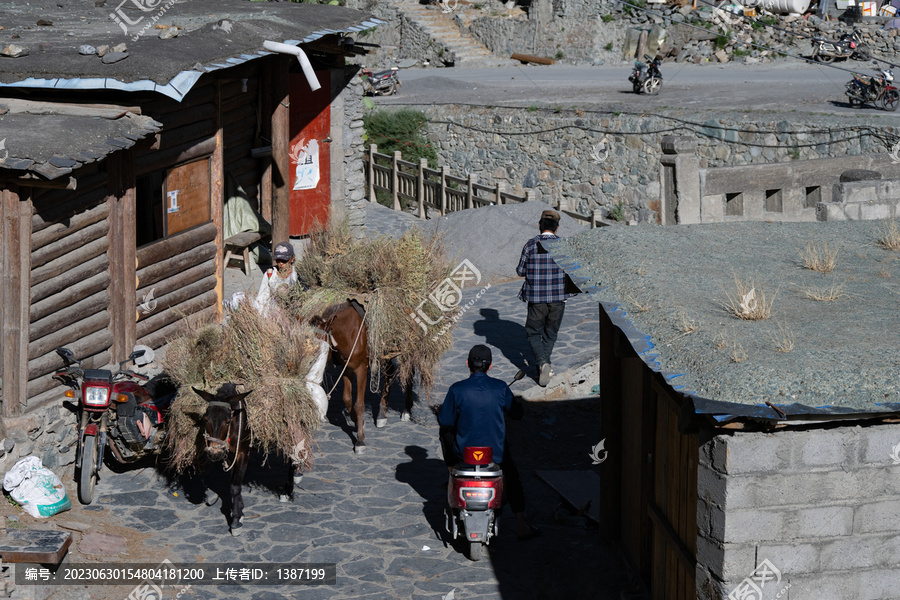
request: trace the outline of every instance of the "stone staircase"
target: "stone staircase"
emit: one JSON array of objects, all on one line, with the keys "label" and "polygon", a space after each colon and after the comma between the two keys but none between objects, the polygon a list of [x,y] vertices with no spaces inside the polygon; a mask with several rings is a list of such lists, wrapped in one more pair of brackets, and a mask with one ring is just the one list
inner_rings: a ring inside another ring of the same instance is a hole
[{"label": "stone staircase", "polygon": [[[444,13],[440,4],[424,5],[415,0],[393,0],[393,6],[408,19],[420,28],[438,46],[446,51],[440,56],[444,64],[459,67],[485,67],[518,64],[512,60],[495,56],[475,38],[462,32],[453,17],[453,12]],[[450,6],[456,4],[451,0]]]}]

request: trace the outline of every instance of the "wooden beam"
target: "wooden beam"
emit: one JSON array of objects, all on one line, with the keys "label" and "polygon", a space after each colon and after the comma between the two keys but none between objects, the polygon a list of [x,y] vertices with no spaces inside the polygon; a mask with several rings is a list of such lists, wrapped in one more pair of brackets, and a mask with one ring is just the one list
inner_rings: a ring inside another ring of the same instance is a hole
[{"label": "wooden beam", "polygon": [[222,93],[222,80],[216,79],[216,102],[215,123],[217,144],[210,163],[210,174],[211,216],[215,229],[215,272],[216,282],[215,286],[217,317],[222,317],[224,293],[224,237],[223,233],[224,225],[225,180],[224,139],[224,127],[222,123],[223,108]]},{"label": "wooden beam", "polygon": [[274,105],[271,115],[273,167],[272,174],[272,239],[275,244],[289,239],[289,201],[290,187],[289,183],[290,121],[289,68],[291,57],[277,56],[273,82],[272,83],[272,98]]},{"label": "wooden beam", "polygon": [[29,192],[25,192],[25,197],[20,197],[21,189],[14,187],[0,191],[0,314],[2,318],[0,325],[0,398],[3,416],[8,417],[20,415],[26,401],[28,374],[28,361],[27,356],[29,333],[31,230],[32,209]]},{"label": "wooden beam", "polygon": [[136,338],[136,321],[134,317],[136,309],[136,210],[134,154],[131,150],[112,154],[107,161],[108,182],[106,203],[108,207],[109,239],[110,302],[109,306],[110,328],[114,336],[111,351],[114,362],[126,360],[134,347]]},{"label": "wooden beam", "polygon": [[109,104],[81,104],[57,102],[38,101],[21,99],[5,98],[0,101],[0,114],[27,114],[95,117],[107,119],[117,119],[128,113],[141,114],[141,106],[121,106]]},{"label": "wooden beam", "polygon": [[72,176],[51,180],[46,180],[35,177],[13,177],[11,178],[5,177],[0,180],[0,185],[7,186],[12,185],[30,187],[45,189],[60,189],[75,190],[77,186],[77,180]]},{"label": "wooden beam", "polygon": [[692,573],[696,570],[696,559],[678,536],[675,530],[658,507],[653,502],[648,505],[648,515],[669,546],[675,553],[676,556],[686,570]]},{"label": "wooden beam", "polygon": [[552,65],[556,62],[554,59],[535,56],[518,53],[514,53],[511,55],[511,59],[517,60],[523,63],[533,63],[545,65]]}]

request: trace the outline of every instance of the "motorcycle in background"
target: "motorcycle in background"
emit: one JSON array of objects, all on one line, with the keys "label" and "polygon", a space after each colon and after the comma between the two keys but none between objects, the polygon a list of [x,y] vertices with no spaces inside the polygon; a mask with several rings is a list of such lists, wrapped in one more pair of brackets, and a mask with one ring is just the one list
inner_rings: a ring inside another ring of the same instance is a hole
[{"label": "motorcycle in background", "polygon": [[812,55],[812,59],[825,64],[829,64],[837,58],[851,58],[857,60],[867,60],[871,58],[867,44],[862,42],[861,35],[858,30],[854,30],[850,33],[843,33],[837,42],[828,41],[820,37],[813,38],[814,45]]},{"label": "motorcycle in background", "polygon": [[360,76],[363,80],[364,92],[367,95],[393,95],[401,84],[397,74],[400,69],[395,66],[387,70],[375,72],[364,67],[360,72]]},{"label": "motorcycle in background", "polygon": [[643,57],[649,62],[636,61],[632,72],[628,79],[633,85],[633,89],[634,93],[644,93],[650,95],[655,95],[659,93],[662,83],[662,76],[659,69],[662,59],[659,55],[654,59],[646,55]]},{"label": "motorcycle in background", "polygon": [[846,84],[845,92],[852,107],[859,108],[866,104],[878,105],[885,110],[896,111],[900,102],[900,91],[892,84],[894,79],[891,69],[881,69],[876,61],[875,66],[881,74],[877,76],[870,76],[854,73],[853,79]]},{"label": "motorcycle in background", "polygon": [[[143,350],[135,351],[124,361],[120,362],[118,372],[102,369],[82,369],[81,363],[68,348],[56,348],[66,367],[54,373],[54,378],[71,388],[64,393],[67,398],[78,398],[77,415],[77,441],[75,465],[79,501],[86,505],[92,502],[94,489],[98,479],[107,443],[115,460],[123,464],[134,462],[159,450],[165,435],[164,424],[165,413],[177,393],[177,387],[166,375],[159,375],[151,379],[138,373],[124,369],[124,365],[143,355]],[[142,387],[136,381],[146,382]]]}]

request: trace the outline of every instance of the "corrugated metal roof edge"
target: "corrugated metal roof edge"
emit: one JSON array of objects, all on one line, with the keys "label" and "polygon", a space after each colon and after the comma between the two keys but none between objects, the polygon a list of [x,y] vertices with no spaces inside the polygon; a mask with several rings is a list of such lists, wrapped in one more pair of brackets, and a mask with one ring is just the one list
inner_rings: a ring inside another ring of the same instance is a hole
[{"label": "corrugated metal roof edge", "polygon": [[[38,79],[31,77],[18,82],[0,83],[0,87],[56,89],[112,89],[131,92],[144,91],[154,91],[172,98],[179,102],[187,95],[201,75],[221,69],[228,68],[265,56],[271,55],[271,52],[261,50],[254,54],[242,54],[238,57],[217,60],[217,62],[204,66],[204,71],[183,71],[174,77],[165,85],[161,85],[151,80],[141,80],[127,83],[111,78]],[[359,31],[386,23],[376,18],[371,18],[361,23],[338,31],[328,30],[314,32],[302,40],[284,40],[284,44],[297,45],[314,41],[332,33],[346,33]],[[222,60],[231,64],[221,64]]]},{"label": "corrugated metal roof edge", "polygon": [[[708,416],[722,424],[740,419],[749,419],[775,422],[819,420],[857,420],[867,418],[882,418],[900,414],[900,403],[885,403],[866,410],[835,406],[812,407],[797,403],[782,405],[771,402],[784,413],[784,418],[766,404],[748,405],[712,400],[699,396],[692,391],[673,384],[674,379],[685,374],[662,372],[660,363],[655,360],[660,355],[651,353],[655,347],[649,335],[642,332],[626,317],[627,313],[620,304],[599,301],[600,305],[613,323],[625,336],[639,357],[651,370],[660,374],[670,386],[688,402],[694,414]],[[560,254],[555,248],[560,242],[550,242],[544,246],[559,267],[568,274],[584,293],[595,293],[603,288],[586,287],[587,278],[574,275],[580,265],[569,256]]]}]

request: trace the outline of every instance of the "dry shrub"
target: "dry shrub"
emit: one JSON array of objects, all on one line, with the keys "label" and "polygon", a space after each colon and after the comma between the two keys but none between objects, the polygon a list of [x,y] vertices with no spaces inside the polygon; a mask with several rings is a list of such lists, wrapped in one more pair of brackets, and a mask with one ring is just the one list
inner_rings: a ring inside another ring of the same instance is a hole
[{"label": "dry shrub", "polygon": [[[451,347],[454,310],[444,312],[428,297],[437,285],[451,275],[452,269],[440,236],[425,237],[414,227],[398,239],[383,237],[372,240],[352,240],[344,223],[329,223],[328,227],[314,232],[308,248],[297,266],[298,275],[310,286],[309,290],[295,292],[288,307],[293,314],[305,317],[320,313],[331,304],[345,300],[351,294],[370,293],[366,308],[366,317],[372,388],[376,387],[383,360],[396,358],[400,366],[397,375],[402,383],[417,373],[426,396],[435,380],[435,368],[443,354]],[[429,321],[441,321],[437,326],[420,326],[412,317],[421,306]]]},{"label": "dry shrub", "polygon": [[714,348],[718,350],[722,350],[728,346],[728,336],[724,331],[720,331],[715,337],[713,341]]},{"label": "dry shrub", "polygon": [[776,351],[780,353],[787,353],[792,351],[795,346],[795,336],[791,328],[784,323],[778,323],[778,334],[774,334],[772,341]]},{"label": "dry shrub", "polygon": [[754,283],[753,279],[743,280],[734,273],[734,292],[726,292],[727,302],[724,306],[727,312],[740,319],[754,321],[767,319],[771,316],[772,308],[777,293],[769,296],[764,288]]},{"label": "dry shrub", "polygon": [[688,317],[686,312],[682,311],[679,314],[679,320],[677,324],[677,329],[684,334],[695,333],[700,327],[700,323],[697,321]]},{"label": "dry shrub", "polygon": [[900,250],[900,230],[892,216],[892,218],[883,222],[881,228],[877,242],[879,245],[886,249],[894,251]]},{"label": "dry shrub", "polygon": [[733,344],[730,356],[732,362],[737,363],[742,362],[747,359],[747,355],[743,348],[741,344],[735,341]]},{"label": "dry shrub", "polygon": [[805,297],[812,300],[825,302],[848,298],[850,296],[843,290],[846,280],[839,284],[834,281],[830,286],[824,287],[816,287],[804,288],[801,291]]},{"label": "dry shrub", "polygon": [[312,433],[319,425],[318,410],[305,385],[305,378],[318,353],[318,343],[311,328],[286,314],[271,312],[268,318],[261,317],[248,301],[229,314],[226,324],[202,323],[187,324],[182,335],[169,341],[164,368],[181,386],[167,418],[167,445],[170,452],[170,466],[179,473],[197,466],[202,433],[200,426],[208,404],[192,392],[192,387],[214,391],[226,384],[236,384],[252,392],[245,400],[253,444],[265,452],[277,451],[287,457],[295,456],[297,467],[311,463]]},{"label": "dry shrub", "polygon": [[820,246],[814,242],[808,242],[804,250],[799,252],[803,266],[807,269],[824,273],[831,273],[835,267],[838,254],[838,250],[830,247],[827,242]]}]

